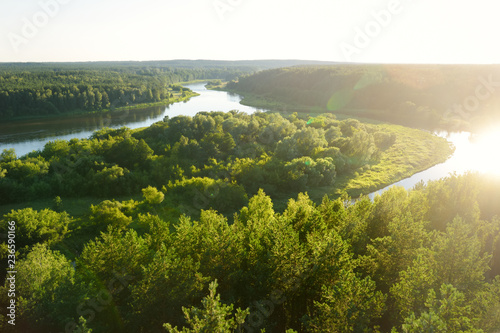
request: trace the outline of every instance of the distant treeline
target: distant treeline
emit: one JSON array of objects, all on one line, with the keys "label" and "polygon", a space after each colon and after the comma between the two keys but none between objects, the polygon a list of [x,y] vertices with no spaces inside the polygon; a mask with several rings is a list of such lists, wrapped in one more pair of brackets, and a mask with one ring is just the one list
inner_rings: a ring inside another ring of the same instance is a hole
[{"label": "distant treeline", "polygon": [[0,66],[0,119],[5,118],[24,117],[50,115],[78,111],[95,111],[137,104],[152,103],[163,101],[167,102],[176,94],[182,96],[182,88],[174,83],[203,79],[221,79],[226,80],[235,78],[243,73],[249,72],[238,69],[214,68],[193,68],[143,67],[121,66],[116,67],[94,66],[74,66],[74,67],[54,65],[54,67],[40,66],[28,66],[24,67],[14,64]]},{"label": "distant treeline", "polygon": [[321,62],[290,60],[230,61],[190,60],[175,60],[171,61],[123,62],[45,63],[0,63],[0,119],[50,115],[78,111],[95,111],[137,104],[152,103],[170,100],[176,89],[172,84],[196,80],[217,80],[230,81],[240,76],[264,69],[303,64],[320,64]]},{"label": "distant treeline", "polygon": [[449,129],[469,129],[500,119],[500,113],[497,107],[500,101],[500,67],[495,65],[474,66],[456,65],[337,65],[333,66],[312,66],[272,69],[241,78],[236,82],[229,83],[227,88],[247,95],[248,104],[269,104],[280,101],[284,107],[308,110],[313,108],[386,121],[407,125],[432,129],[440,128]]}]

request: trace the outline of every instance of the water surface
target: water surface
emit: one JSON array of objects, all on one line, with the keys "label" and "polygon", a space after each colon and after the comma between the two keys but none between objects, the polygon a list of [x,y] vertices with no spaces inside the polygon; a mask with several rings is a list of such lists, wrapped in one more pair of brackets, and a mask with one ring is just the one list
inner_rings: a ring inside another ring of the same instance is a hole
[{"label": "water surface", "polygon": [[46,143],[58,139],[69,140],[73,138],[87,138],[95,131],[104,127],[117,128],[126,126],[132,129],[146,127],[162,120],[165,116],[174,117],[180,115],[192,116],[201,111],[225,111],[238,110],[249,113],[255,112],[257,108],[241,105],[241,96],[221,91],[207,90],[204,83],[188,84],[185,86],[201,95],[192,98],[188,101],[171,104],[167,106],[161,106],[127,110],[98,114],[34,120],[28,121],[17,121],[0,124],[0,153],[4,149],[14,148],[18,156],[24,155],[34,150],[42,150]]},{"label": "water surface", "polygon": [[385,188],[370,194],[369,197],[373,199],[375,195],[380,194],[393,186],[401,186],[407,189],[411,189],[418,183],[422,181],[426,183],[431,180],[437,180],[448,176],[453,173],[459,174],[463,174],[469,171],[488,174],[492,177],[500,177],[500,159],[497,146],[500,144],[500,128],[474,135],[468,132],[447,133],[447,131],[435,134],[445,138],[455,146],[455,152],[447,161],[422,172],[417,173],[410,177],[390,185]]}]

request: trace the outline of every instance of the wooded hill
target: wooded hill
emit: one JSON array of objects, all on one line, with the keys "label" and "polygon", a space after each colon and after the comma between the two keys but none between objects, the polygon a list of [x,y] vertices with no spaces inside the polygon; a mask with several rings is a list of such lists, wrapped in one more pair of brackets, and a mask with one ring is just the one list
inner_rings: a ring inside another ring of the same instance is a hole
[{"label": "wooded hill", "polygon": [[332,66],[304,66],[274,69],[259,72],[253,75],[240,77],[238,82],[232,82],[227,85],[227,89],[241,93],[246,96],[244,103],[273,109],[312,112],[329,111],[342,114],[379,120],[427,129],[472,130],[476,127],[500,121],[500,67],[496,65],[352,65],[339,64]]}]

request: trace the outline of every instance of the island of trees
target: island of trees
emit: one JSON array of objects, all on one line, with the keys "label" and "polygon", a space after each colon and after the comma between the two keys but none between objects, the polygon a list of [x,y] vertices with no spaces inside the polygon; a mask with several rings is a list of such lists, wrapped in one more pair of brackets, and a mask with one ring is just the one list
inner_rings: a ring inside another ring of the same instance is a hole
[{"label": "island of trees", "polygon": [[[355,196],[368,193],[446,160],[453,150],[446,140],[418,130],[406,129],[400,126],[365,124],[353,119],[338,120],[331,114],[301,117],[296,113],[285,117],[277,113],[256,113],[251,115],[232,111],[227,113],[219,112],[200,112],[195,117],[179,116],[159,122],[147,128],[137,130],[105,128],[95,132],[89,139],[49,142],[42,151],[35,151],[18,159],[14,150],[6,150],[0,156],[0,204],[13,203],[42,198],[96,196],[101,197],[131,195],[150,185],[167,191],[188,187],[205,188],[211,183],[225,186],[233,192],[227,197],[217,197],[214,208],[220,209],[225,206],[239,209],[247,197],[262,188],[275,199],[288,200],[292,193],[311,190],[318,201],[326,194],[337,196],[343,191]],[[178,190],[189,199],[191,194]]]}]

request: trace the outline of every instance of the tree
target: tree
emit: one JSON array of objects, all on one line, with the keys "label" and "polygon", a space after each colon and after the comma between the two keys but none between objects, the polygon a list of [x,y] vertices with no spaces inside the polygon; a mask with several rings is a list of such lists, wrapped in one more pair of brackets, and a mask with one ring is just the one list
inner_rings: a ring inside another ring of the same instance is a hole
[{"label": "tree", "polygon": [[[31,185],[37,181],[44,176],[48,174],[49,170],[49,163],[41,155],[36,157],[30,157],[22,159],[12,159],[8,162],[2,162],[2,167],[7,170],[7,178],[13,179],[18,181],[26,185],[29,183]],[[11,157],[5,157],[9,159],[13,156],[9,154],[7,154]]]},{"label": "tree", "polygon": [[114,165],[110,167],[105,167],[101,170],[97,172],[93,178],[94,188],[98,188],[100,189],[99,193],[94,193],[97,195],[105,196],[109,195],[113,193],[122,194],[127,192],[127,187],[126,176],[131,172],[127,169]]},{"label": "tree", "polygon": [[[145,240],[141,237],[133,230],[123,232],[112,228],[108,228],[107,232],[102,232],[100,237],[85,244],[84,248],[81,255],[77,261],[78,266],[95,281],[103,284],[113,280],[117,273],[124,272],[133,280],[139,280],[142,275],[142,267],[149,258],[148,248]],[[118,294],[115,298],[115,304],[125,305],[125,301],[129,294],[126,290]]]},{"label": "tree", "polygon": [[370,278],[361,279],[352,272],[342,270],[339,275],[339,280],[332,285],[322,287],[321,301],[314,301],[314,314],[312,318],[307,321],[308,332],[361,332],[372,331],[374,324],[374,320],[380,317],[383,311],[385,298],[382,293],[376,291],[375,284]]},{"label": "tree", "polygon": [[3,151],[0,155],[0,162],[3,163],[7,163],[16,160],[17,158],[15,151],[16,150],[12,148],[10,149],[3,149]]},{"label": "tree", "polygon": [[191,328],[183,328],[181,332],[170,324],[164,324],[165,329],[170,333],[209,332],[219,333],[234,332],[240,328],[245,321],[245,319],[250,313],[249,309],[241,310],[240,308],[236,309],[236,312],[233,316],[233,305],[225,305],[220,302],[220,295],[216,294],[217,285],[217,280],[209,284],[209,295],[202,300],[202,309],[194,307],[188,309],[183,307],[183,311],[185,316],[186,322]]},{"label": "tree", "polygon": [[9,214],[4,215],[1,224],[0,230],[6,233],[7,222],[12,221],[16,221],[16,244],[20,249],[24,246],[30,246],[36,243],[46,243],[52,245],[62,240],[68,232],[68,226],[72,221],[72,219],[66,212],[58,213],[48,209],[37,211],[30,208],[26,208],[16,211],[12,210]]},{"label": "tree", "polygon": [[150,330],[160,329],[165,321],[179,326],[182,322],[182,314],[181,307],[186,304],[190,304],[192,300],[202,296],[203,283],[209,282],[209,278],[203,276],[199,271],[199,264],[189,256],[182,257],[177,254],[178,250],[165,244],[161,244],[161,248],[156,251],[143,268],[142,278],[131,286],[131,304],[133,311],[130,317],[129,322],[134,331],[140,331],[139,327],[146,327]]},{"label": "tree", "polygon": [[395,311],[391,314],[396,323],[400,323],[413,312],[422,312],[425,308],[425,301],[430,290],[439,286],[437,283],[438,277],[436,267],[436,262],[433,257],[434,253],[427,249],[421,249],[418,256],[406,270],[400,272],[399,277],[399,281],[392,286],[390,290],[391,297],[394,299],[394,305]]},{"label": "tree", "polygon": [[468,223],[458,216],[446,228],[446,233],[440,234],[436,239],[433,245],[433,250],[436,252],[435,257],[437,261],[437,275],[442,283],[451,284],[456,287],[461,291],[465,291],[470,294],[479,287],[484,279],[486,272],[490,269],[488,265],[491,255],[490,253],[482,253],[481,244],[477,236],[477,229],[472,225]]},{"label": "tree", "polygon": [[480,217],[480,213],[477,199],[479,182],[476,175],[472,174],[458,175],[454,174],[449,177],[441,181],[434,181],[427,184],[424,191],[427,196],[430,203],[432,203],[428,209],[426,218],[431,222],[431,226],[436,230],[445,231],[447,224],[451,223],[457,215],[469,223],[477,223]]},{"label": "tree", "polygon": [[[63,255],[56,251],[51,251],[46,244],[36,244],[27,255],[26,258],[19,261],[16,266],[17,273],[16,277],[16,288],[19,295],[19,309],[18,313],[21,314],[21,321],[26,323],[30,326],[45,327],[46,328],[64,327],[67,316],[75,310],[67,307],[71,303],[60,303],[68,300],[61,298],[61,290],[75,292],[76,290],[66,289],[74,284],[74,279],[75,271],[70,262]],[[71,295],[72,299],[80,300],[81,293]]]},{"label": "tree", "polygon": [[352,127],[347,133],[349,133],[348,140],[340,147],[343,154],[349,158],[349,163],[353,168],[357,168],[362,166],[369,162],[375,155],[378,150],[376,146],[372,135],[365,131],[363,127],[359,128]]},{"label": "tree", "polygon": [[133,169],[139,166],[146,167],[148,162],[154,154],[154,152],[143,139],[139,140],[133,137],[129,137],[130,133],[126,133],[124,139],[116,143],[108,150],[104,154],[107,161],[125,167],[129,169]]},{"label": "tree", "polygon": [[[325,147],[329,144],[328,143],[325,138],[325,131],[322,129],[317,129],[310,127],[297,131],[290,137],[285,139],[279,143],[276,149],[277,156],[285,160],[290,160],[294,158],[305,156],[313,156],[317,149]],[[291,146],[295,147],[295,151],[289,152]]]},{"label": "tree", "polygon": [[52,157],[65,157],[69,155],[70,153],[70,145],[68,141],[66,140],[54,140],[56,141],[51,141],[45,144],[42,154],[46,159],[48,159]]},{"label": "tree", "polygon": [[95,206],[91,204],[91,208],[90,223],[95,226],[96,226],[102,230],[106,229],[108,225],[120,229],[126,228],[132,221],[132,217],[127,216],[122,212],[123,204],[117,201],[106,200]]},{"label": "tree", "polygon": [[56,196],[53,201],[53,210],[57,212],[61,212],[63,208],[63,204],[62,200],[60,196]]},{"label": "tree", "polygon": [[399,272],[406,268],[411,264],[418,254],[417,250],[424,246],[428,246],[429,241],[429,237],[425,229],[425,223],[421,221],[416,221],[408,212],[400,217],[396,217],[389,225],[390,236],[380,238],[372,239],[372,244],[368,244],[367,251],[374,263],[372,277],[379,283],[382,290],[387,291],[392,285],[398,281]]},{"label": "tree", "polygon": [[146,202],[151,205],[156,205],[161,203],[164,199],[165,195],[160,191],[159,192],[157,188],[151,186],[147,186],[149,187],[142,189],[143,196],[145,201]]},{"label": "tree", "polygon": [[424,312],[418,316],[413,313],[407,318],[402,326],[402,333],[409,333],[431,332],[441,333],[453,332],[462,333],[482,333],[484,331],[475,327],[475,318],[470,317],[471,311],[470,306],[467,305],[464,295],[451,285],[447,284],[443,284],[440,288],[439,293],[439,298],[434,290],[429,291],[426,303],[428,311]]}]

